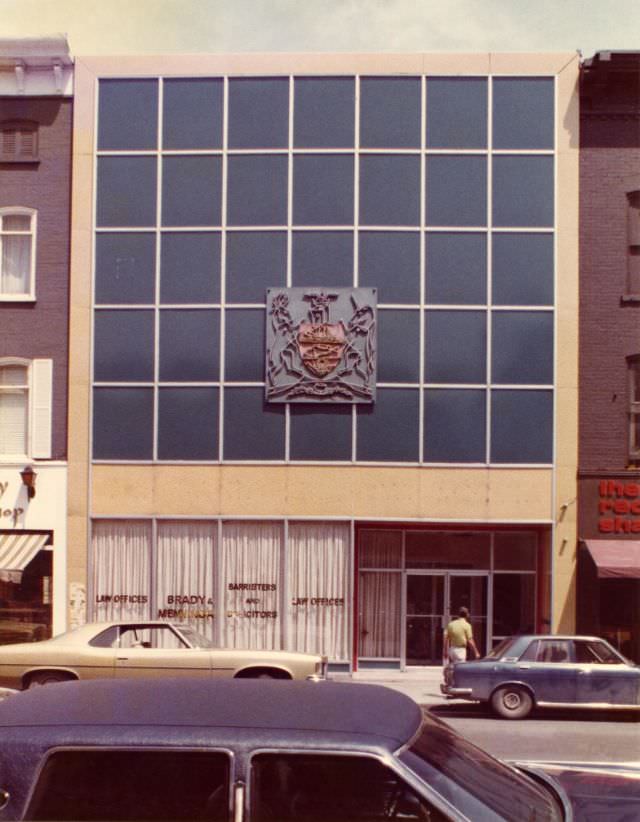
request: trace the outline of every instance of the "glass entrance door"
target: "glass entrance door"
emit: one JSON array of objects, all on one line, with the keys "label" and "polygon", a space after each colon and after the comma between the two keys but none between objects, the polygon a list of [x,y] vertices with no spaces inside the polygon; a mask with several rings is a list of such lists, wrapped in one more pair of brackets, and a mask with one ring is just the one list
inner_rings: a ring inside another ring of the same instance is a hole
[{"label": "glass entrance door", "polygon": [[405,665],[412,666],[442,665],[443,655],[443,632],[446,625],[462,605],[470,610],[470,619],[476,644],[482,654],[487,651],[487,612],[488,574],[479,573],[439,572],[416,571],[406,573],[405,646]]}]

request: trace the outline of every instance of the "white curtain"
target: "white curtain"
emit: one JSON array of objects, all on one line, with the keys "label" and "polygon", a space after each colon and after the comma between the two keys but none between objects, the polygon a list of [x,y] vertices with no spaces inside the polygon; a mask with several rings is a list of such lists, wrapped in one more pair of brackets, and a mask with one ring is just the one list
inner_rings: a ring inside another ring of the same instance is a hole
[{"label": "white curtain", "polygon": [[92,612],[96,621],[150,619],[150,585],[151,527],[149,522],[121,521],[94,521],[92,543],[94,571],[93,602]]},{"label": "white curtain", "polygon": [[222,631],[222,644],[228,647],[260,649],[281,649],[280,576],[283,535],[282,525],[278,523],[228,522],[223,524],[220,574],[225,598]]},{"label": "white curtain", "polygon": [[402,531],[395,531],[373,530],[371,531],[361,531],[359,539],[359,568],[402,568]]},{"label": "white curtain", "polygon": [[0,366],[0,454],[27,454],[28,418],[28,374],[26,366],[10,365]]},{"label": "white curtain", "polygon": [[214,639],[214,617],[215,613],[213,567],[217,538],[217,525],[213,523],[196,522],[162,522],[158,524],[157,539],[156,592],[157,618],[186,623],[209,638]]},{"label": "white curtain", "polygon": [[32,235],[7,233],[14,231],[23,231],[30,232],[31,226],[31,217],[27,215],[6,215],[1,219],[2,231],[2,260],[0,278],[0,292],[4,294],[24,294],[29,292],[30,288],[29,281],[31,266]]},{"label": "white curtain", "polygon": [[401,573],[379,572],[361,572],[359,576],[359,619],[358,626],[359,634],[358,657],[399,658],[400,654]]},{"label": "white curtain", "polygon": [[347,633],[349,600],[348,591],[350,529],[348,524],[341,523],[320,522],[316,523],[292,523],[289,528],[288,551],[288,585],[290,625],[290,644],[292,650],[325,654],[333,661],[347,661],[349,657]]}]

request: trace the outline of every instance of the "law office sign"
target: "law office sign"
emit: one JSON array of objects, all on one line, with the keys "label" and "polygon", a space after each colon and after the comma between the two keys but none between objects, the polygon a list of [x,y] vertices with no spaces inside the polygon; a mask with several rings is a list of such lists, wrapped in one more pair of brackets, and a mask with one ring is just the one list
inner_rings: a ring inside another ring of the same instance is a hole
[{"label": "law office sign", "polygon": [[377,354],[377,293],[375,288],[272,288],[267,291],[266,356],[266,401],[273,402],[374,403],[375,397]]}]

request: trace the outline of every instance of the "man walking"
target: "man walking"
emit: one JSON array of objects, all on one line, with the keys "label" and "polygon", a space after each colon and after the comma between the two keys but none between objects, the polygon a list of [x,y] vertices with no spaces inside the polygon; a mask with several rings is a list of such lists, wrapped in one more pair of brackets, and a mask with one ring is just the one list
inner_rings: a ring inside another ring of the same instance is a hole
[{"label": "man walking", "polygon": [[472,627],[468,620],[469,615],[469,611],[465,606],[458,609],[458,617],[451,620],[448,624],[444,632],[444,645],[443,654],[444,660],[452,663],[466,661],[467,657],[467,650],[470,646],[474,653],[474,658],[481,657],[473,638]]}]

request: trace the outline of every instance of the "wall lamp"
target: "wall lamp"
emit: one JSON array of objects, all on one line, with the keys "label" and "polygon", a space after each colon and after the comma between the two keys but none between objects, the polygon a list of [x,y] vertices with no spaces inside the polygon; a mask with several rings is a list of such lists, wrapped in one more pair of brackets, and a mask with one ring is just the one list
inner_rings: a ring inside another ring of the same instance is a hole
[{"label": "wall lamp", "polygon": [[27,490],[27,495],[29,500],[35,497],[36,491],[35,485],[37,476],[37,474],[31,466],[27,466],[20,474],[23,483]]}]

